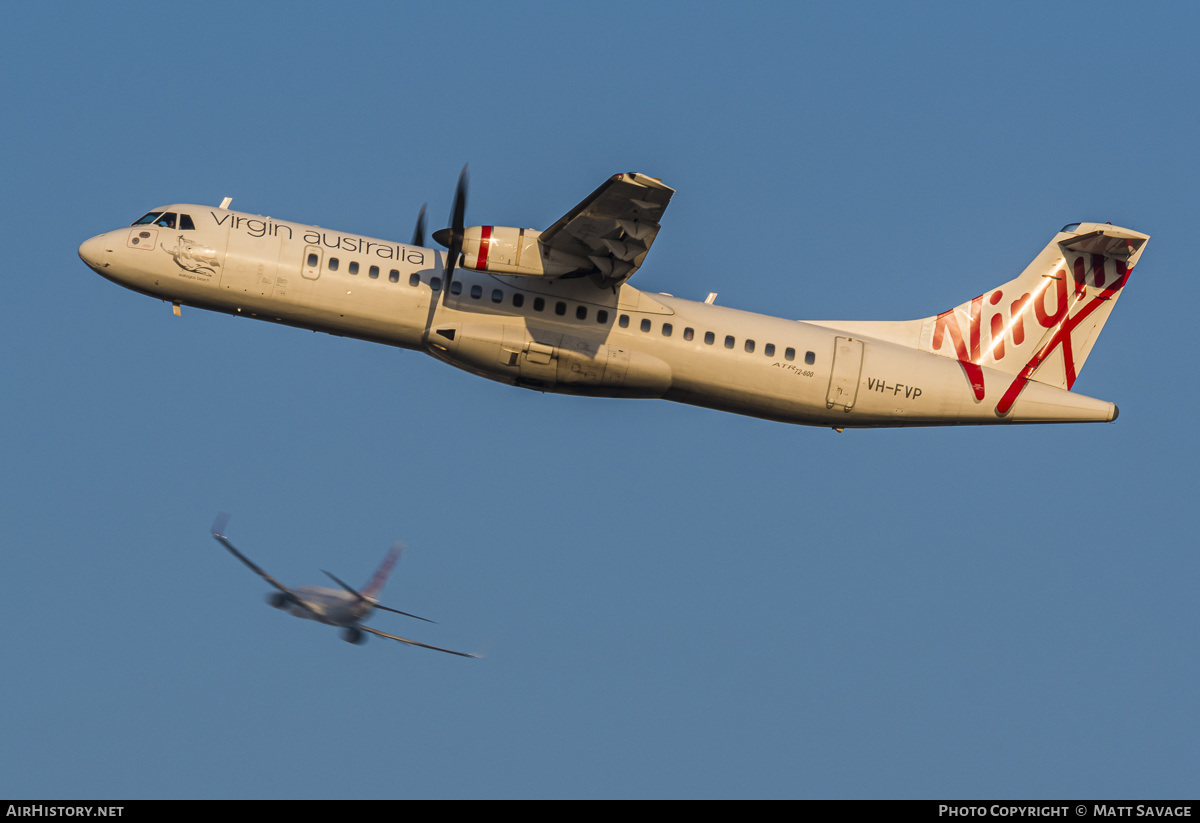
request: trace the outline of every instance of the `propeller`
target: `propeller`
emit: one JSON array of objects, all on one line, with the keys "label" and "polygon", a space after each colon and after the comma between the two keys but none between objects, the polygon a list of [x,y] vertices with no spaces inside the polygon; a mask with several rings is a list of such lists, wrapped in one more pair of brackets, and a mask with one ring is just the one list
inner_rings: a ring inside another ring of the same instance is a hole
[{"label": "propeller", "polygon": [[448,249],[446,257],[443,290],[443,303],[452,283],[454,269],[462,252],[466,198],[468,185],[468,168],[465,164],[457,183],[451,216],[451,226],[433,233],[434,240]]},{"label": "propeller", "polygon": [[424,247],[425,241],[425,232],[427,203],[422,206],[419,213],[413,235],[411,245],[419,247]]}]

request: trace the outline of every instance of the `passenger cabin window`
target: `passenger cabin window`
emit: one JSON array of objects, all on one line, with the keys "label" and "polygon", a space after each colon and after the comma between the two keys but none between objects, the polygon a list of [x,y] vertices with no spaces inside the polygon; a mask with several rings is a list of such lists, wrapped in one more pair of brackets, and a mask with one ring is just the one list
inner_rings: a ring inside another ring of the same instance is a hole
[{"label": "passenger cabin window", "polygon": [[606,324],[608,319],[608,314],[607,310],[602,309],[597,311],[596,319],[599,324]]},{"label": "passenger cabin window", "polygon": [[442,283],[441,278],[437,277],[432,277],[430,281],[430,286],[431,290],[435,291],[439,291],[442,287]]},{"label": "passenger cabin window", "polygon": [[651,329],[651,321],[648,319],[642,319],[640,325],[640,330],[643,332],[649,332]]},{"label": "passenger cabin window", "polygon": [[730,335],[725,336],[724,344],[725,348],[729,349],[733,349],[735,345],[735,338]]},{"label": "passenger cabin window", "polygon": [[765,345],[764,350],[764,354],[768,357],[773,357],[775,354],[775,344],[770,343]]},{"label": "passenger cabin window", "polygon": [[476,299],[480,299],[482,294],[482,288],[480,284],[475,284],[471,286],[470,293],[471,298]]},{"label": "passenger cabin window", "polygon": [[515,308],[521,308],[524,303],[524,295],[520,293],[513,293],[512,303]]},{"label": "passenger cabin window", "polygon": [[785,360],[792,361],[795,357],[795,349],[788,346],[785,350],[784,356]]},{"label": "passenger cabin window", "polygon": [[585,320],[587,317],[587,307],[583,305],[578,305],[576,311],[576,318],[580,320]]},{"label": "passenger cabin window", "polygon": [[393,283],[398,283],[400,274],[398,270],[393,269],[389,271],[388,280]]},{"label": "passenger cabin window", "polygon": [[498,304],[502,302],[504,296],[502,290],[498,289],[494,289],[492,293],[491,298],[492,302]]},{"label": "passenger cabin window", "polygon": [[455,281],[451,283],[450,290],[453,295],[458,295],[462,293],[463,287],[461,281]]},{"label": "passenger cabin window", "polygon": [[409,284],[412,288],[420,285],[420,278],[419,274],[414,272],[410,274],[409,280]]},{"label": "passenger cabin window", "polygon": [[746,353],[754,353],[756,345],[754,340],[747,339],[744,345],[744,349]]},{"label": "passenger cabin window", "polygon": [[624,314],[619,316],[619,326],[622,328],[628,328],[630,319],[628,315]]},{"label": "passenger cabin window", "polygon": [[337,271],[339,267],[339,258],[328,258],[328,269],[331,271]]},{"label": "passenger cabin window", "polygon": [[687,341],[692,341],[694,338],[694,329],[690,327],[685,327],[683,334],[683,338]]},{"label": "passenger cabin window", "polygon": [[555,305],[555,314],[560,316],[565,315],[566,311],[566,306],[565,302],[559,301]]},{"label": "passenger cabin window", "polygon": [[705,333],[704,339],[704,343],[708,345],[713,345],[715,341],[715,334],[710,331]]},{"label": "passenger cabin window", "polygon": [[805,363],[812,366],[815,362],[815,353],[810,351],[805,354]]},{"label": "passenger cabin window", "polygon": [[533,305],[533,309],[538,312],[543,311],[545,307],[545,302],[544,298],[540,297],[535,297]]},{"label": "passenger cabin window", "polygon": [[673,332],[673,328],[672,324],[664,323],[661,328],[661,332],[664,337],[670,337]]},{"label": "passenger cabin window", "polygon": [[377,279],[379,276],[380,270],[378,266],[373,265],[369,267],[368,275],[372,279]]},{"label": "passenger cabin window", "polygon": [[351,261],[348,266],[348,270],[349,274],[353,275],[357,275],[359,271],[359,263],[356,261]]},{"label": "passenger cabin window", "polygon": [[311,268],[315,268],[318,264],[318,255],[314,253],[309,253],[307,256],[307,266]]}]

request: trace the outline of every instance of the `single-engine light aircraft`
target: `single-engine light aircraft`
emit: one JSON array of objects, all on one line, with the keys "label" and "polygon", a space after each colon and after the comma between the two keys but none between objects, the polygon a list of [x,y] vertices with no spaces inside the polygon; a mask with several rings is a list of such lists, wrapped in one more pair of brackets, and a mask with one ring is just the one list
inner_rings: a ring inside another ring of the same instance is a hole
[{"label": "single-engine light aircraft", "polygon": [[674,191],[655,178],[635,173],[617,174],[545,230],[496,226],[465,226],[466,169],[452,203],[451,226],[432,235],[447,251],[425,247],[424,208],[410,243],[373,238],[229,210],[229,197],[218,207],[178,203],[153,209],[130,226],[93,237],[79,246],[80,257],[95,271],[120,285],[171,303],[176,314],[186,305],[417,350],[478,376],[539,391],[608,397],[659,398],[783,422],[843,428],[1015,423],[1051,423],[1116,420],[1117,406],[1070,391],[1148,240],[1148,235],[1104,223],[1073,223],[1060,230],[1020,275],[936,315],[908,321],[798,321],[716,306],[714,292],[703,303],[639,290],[626,282],[644,262]]},{"label": "single-engine light aircraft", "polygon": [[296,617],[313,620],[341,628],[341,639],[353,644],[362,644],[366,639],[364,632],[406,644],[465,657],[479,658],[477,654],[464,653],[423,643],[384,632],[361,624],[373,610],[382,610],[429,622],[434,621],[378,604],[377,598],[403,549],[403,543],[394,544],[366,586],[359,592],[329,572],[322,571],[342,588],[339,589],[311,586],[288,588],[266,572],[235,548],[224,534],[229,516],[220,513],[212,525],[212,536],[238,559],[277,590],[267,595],[267,603]]}]

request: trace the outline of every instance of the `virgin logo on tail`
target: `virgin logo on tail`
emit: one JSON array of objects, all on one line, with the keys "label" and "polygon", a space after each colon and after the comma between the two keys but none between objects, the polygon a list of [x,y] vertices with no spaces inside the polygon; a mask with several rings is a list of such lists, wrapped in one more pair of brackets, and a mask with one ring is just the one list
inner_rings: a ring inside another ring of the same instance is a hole
[{"label": "virgin logo on tail", "polygon": [[[1066,388],[1073,387],[1078,370],[1072,333],[1090,316],[1114,297],[1127,281],[1132,268],[1123,261],[1096,254],[1075,254],[1070,264],[1070,275],[1064,258],[1055,274],[1044,276],[1034,289],[1007,300],[1002,287],[937,316],[934,320],[931,351],[956,358],[962,367],[977,401],[983,401],[985,394],[983,364],[1016,375],[999,402],[995,410],[1000,417],[1007,414],[1026,383],[1048,357],[1061,347]],[[1007,355],[1023,356],[1035,339],[1026,336],[1039,327],[1045,331],[1023,366],[1002,363]],[[1030,285],[1019,280],[1005,285],[1009,288]],[[1093,289],[1093,297],[1087,298],[1089,287]]]}]

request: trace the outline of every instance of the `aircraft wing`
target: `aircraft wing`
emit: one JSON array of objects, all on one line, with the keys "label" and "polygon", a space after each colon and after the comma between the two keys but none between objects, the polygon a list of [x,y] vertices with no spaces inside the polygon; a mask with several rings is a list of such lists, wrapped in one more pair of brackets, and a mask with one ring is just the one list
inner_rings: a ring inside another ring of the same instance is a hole
[{"label": "aircraft wing", "polygon": [[382,637],[395,640],[403,643],[424,648],[461,656],[473,658],[480,658],[479,654],[464,653],[423,643],[383,632],[379,630],[360,624],[356,627],[363,631]]},{"label": "aircraft wing", "polygon": [[578,274],[590,274],[600,288],[615,288],[629,278],[640,266],[660,228],[660,221],[674,192],[658,179],[635,173],[614,174],[581,203],[540,234],[538,241],[547,260],[574,260],[584,264]]},{"label": "aircraft wing", "polygon": [[341,587],[349,593],[355,596],[359,602],[367,603],[371,608],[390,612],[406,616],[426,622],[435,623],[437,622],[392,608],[383,606],[371,599],[366,598],[362,594],[328,571],[322,570],[322,572],[328,576]]},{"label": "aircraft wing", "polygon": [[233,546],[231,542],[222,534],[228,521],[228,516],[222,514],[217,517],[212,527],[212,536],[243,563],[271,585],[286,595],[290,600],[320,619],[321,615],[315,611],[301,598],[254,563]]}]

